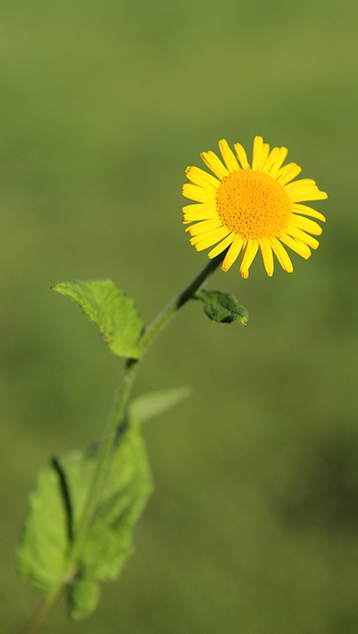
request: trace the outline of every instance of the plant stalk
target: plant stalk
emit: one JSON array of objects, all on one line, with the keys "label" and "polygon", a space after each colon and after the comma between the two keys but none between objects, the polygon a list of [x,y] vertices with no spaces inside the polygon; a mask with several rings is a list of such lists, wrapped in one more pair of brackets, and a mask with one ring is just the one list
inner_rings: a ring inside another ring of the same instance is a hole
[{"label": "plant stalk", "polygon": [[61,583],[53,594],[48,597],[21,630],[19,634],[33,634],[38,627],[44,620],[60,599],[65,589],[65,583]]},{"label": "plant stalk", "polygon": [[[97,463],[95,468],[85,504],[80,517],[74,539],[69,554],[68,564],[64,579],[54,593],[47,598],[20,634],[32,634],[35,630],[39,626],[61,596],[66,585],[71,583],[77,574],[77,563],[86,537],[87,531],[91,523],[99,501],[103,485],[111,463],[111,456],[118,426],[123,421],[132,388],[140,363],[142,359],[127,359],[124,370],[123,376],[115,393],[111,410],[99,451]],[[139,341],[139,347],[143,356],[153,340],[183,305],[193,298],[197,290],[203,286],[210,275],[219,267],[225,257],[225,252],[209,262],[180,294],[176,296],[158,315],[143,333]]]}]

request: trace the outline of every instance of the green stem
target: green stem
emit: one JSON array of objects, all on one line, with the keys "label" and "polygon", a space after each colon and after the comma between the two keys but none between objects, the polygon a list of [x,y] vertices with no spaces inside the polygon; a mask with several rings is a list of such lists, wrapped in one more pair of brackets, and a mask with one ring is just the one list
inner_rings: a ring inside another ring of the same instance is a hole
[{"label": "green stem", "polygon": [[223,260],[226,252],[224,252],[209,262],[183,291],[172,300],[147,328],[141,338],[139,344],[143,352],[145,351],[152,340],[175,314],[188,300],[192,299],[196,291],[203,286],[209,276],[214,273]]},{"label": "green stem", "polygon": [[65,587],[65,583],[61,583],[58,587],[56,591],[46,599],[20,632],[20,634],[32,634],[43,621],[56,604],[61,597],[64,591]]},{"label": "green stem", "polygon": [[[103,484],[110,466],[112,450],[118,426],[123,420],[133,384],[136,375],[140,364],[140,359],[128,359],[125,366],[123,377],[116,391],[108,422],[102,441],[97,462],[89,489],[86,502],[81,514],[72,546],[69,553],[68,565],[64,580],[54,594],[46,600],[21,634],[31,634],[47,615],[62,593],[65,584],[70,584],[76,575],[78,559],[101,494]],[[192,298],[197,290],[202,287],[206,280],[218,267],[224,259],[224,253],[211,260],[183,291],[176,296],[154,320],[143,333],[139,341],[140,349],[143,355],[155,336],[162,330],[181,307]]]},{"label": "green stem", "polygon": [[78,523],[74,540],[69,555],[69,562],[66,576],[69,583],[75,577],[77,567],[76,563],[89,526],[94,515],[101,492],[103,483],[110,465],[110,461],[111,453],[117,428],[123,417],[138,367],[138,360],[128,359],[126,363],[123,378],[116,392],[112,409],[103,438],[96,465],[88,493],[87,499]]},{"label": "green stem", "polygon": [[[101,493],[103,482],[106,476],[110,463],[110,457],[117,428],[124,416],[135,377],[140,364],[140,359],[128,359],[126,363],[123,378],[116,392],[112,409],[103,439],[101,448],[85,506],[83,510],[78,524],[76,534],[69,558],[69,569],[73,569],[87,530],[95,511]],[[173,299],[145,330],[139,341],[139,346],[143,355],[153,339],[183,305],[192,298],[195,293],[218,267],[224,258],[224,253],[209,262],[183,291]]]}]

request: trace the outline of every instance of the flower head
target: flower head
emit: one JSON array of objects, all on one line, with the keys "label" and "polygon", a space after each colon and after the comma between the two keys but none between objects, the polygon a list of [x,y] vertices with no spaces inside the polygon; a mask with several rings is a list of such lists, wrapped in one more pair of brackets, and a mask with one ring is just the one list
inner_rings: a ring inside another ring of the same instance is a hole
[{"label": "flower head", "polygon": [[190,242],[200,251],[216,245],[207,256],[212,259],[227,249],[221,270],[227,271],[233,264],[242,250],[240,271],[243,278],[247,278],[251,264],[260,248],[267,275],[272,276],[274,268],[273,252],[285,271],[292,272],[293,266],[284,244],[306,259],[311,255],[310,247],[316,249],[320,243],[311,235],[320,235],[322,230],[318,223],[306,216],[326,221],[322,214],[301,203],[307,201],[326,199],[328,194],[320,191],[312,179],[292,180],[301,172],[301,168],[293,162],[281,167],[287,155],[287,148],[274,148],[270,153],[268,144],[263,143],[262,137],[257,136],[254,141],[252,166],[250,167],[244,148],[239,144],[235,144],[236,157],[224,139],[218,143],[224,164],[212,150],[201,154],[203,161],[215,176],[197,167],[188,167],[186,171],[188,182],[184,184],[183,195],[198,204],[185,205],[183,222],[187,224],[196,222],[185,230],[191,237]]}]

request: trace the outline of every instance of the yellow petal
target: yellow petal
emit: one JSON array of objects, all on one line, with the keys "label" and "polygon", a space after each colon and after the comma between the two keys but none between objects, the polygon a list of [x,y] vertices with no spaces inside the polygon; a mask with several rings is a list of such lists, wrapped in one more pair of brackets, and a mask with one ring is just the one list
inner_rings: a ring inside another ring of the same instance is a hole
[{"label": "yellow petal", "polygon": [[227,168],[230,173],[232,173],[239,170],[240,168],[236,158],[225,139],[219,140],[219,148]]},{"label": "yellow petal", "polygon": [[263,146],[263,138],[260,136],[256,136],[254,140],[253,147],[253,151],[252,170],[257,171],[261,165],[261,158]]},{"label": "yellow petal", "polygon": [[215,230],[203,235],[197,236],[190,239],[191,244],[195,246],[196,250],[199,251],[203,250],[215,244],[220,240],[226,237],[230,231],[230,230],[224,227],[223,228]]},{"label": "yellow petal", "polygon": [[308,201],[319,200],[323,200],[327,198],[328,198],[328,196],[326,192],[322,192],[318,189],[313,191],[305,193],[299,193],[301,192],[295,193],[289,193],[289,196],[292,203]]},{"label": "yellow petal", "polygon": [[261,251],[262,256],[264,265],[268,276],[272,276],[274,271],[274,263],[272,250],[270,242],[268,238],[259,239],[259,244]]},{"label": "yellow petal", "polygon": [[230,233],[227,237],[220,242],[217,246],[208,253],[208,257],[211,259],[215,258],[215,257],[221,253],[231,244],[235,237],[235,233]]},{"label": "yellow petal", "polygon": [[[287,226],[284,231],[286,235],[287,234],[304,243],[308,245],[315,250],[319,246],[319,242],[314,238],[300,229],[292,226]],[[280,238],[281,240],[281,235]]]},{"label": "yellow petal", "polygon": [[298,228],[308,232],[314,235],[321,235],[322,229],[317,223],[307,218],[293,214],[287,224],[287,226],[294,226]]},{"label": "yellow petal", "polygon": [[272,178],[276,178],[276,176],[284,161],[286,157],[288,152],[287,148],[283,147],[282,146],[279,150],[272,166],[268,173],[269,173]]},{"label": "yellow petal", "polygon": [[189,227],[185,230],[188,234],[194,236],[203,234],[218,228],[222,226],[222,223],[220,219],[215,219],[213,220],[205,220]]},{"label": "yellow petal", "polygon": [[204,162],[211,171],[221,180],[229,174],[228,170],[214,152],[210,151],[201,153],[201,157]]},{"label": "yellow petal", "polygon": [[233,264],[236,260],[241,250],[244,240],[242,237],[237,234],[235,236],[233,242],[230,247],[226,255],[221,268],[223,271],[227,271]]},{"label": "yellow petal", "polygon": [[289,183],[284,187],[287,193],[305,192],[311,191],[315,191],[318,189],[316,183],[313,179],[300,179]]},{"label": "yellow petal", "polygon": [[220,181],[212,175],[197,167],[193,166],[186,169],[186,173],[188,180],[204,188],[208,188],[212,189],[212,188],[216,191],[220,184]]},{"label": "yellow petal", "polygon": [[293,272],[293,266],[289,256],[285,249],[277,238],[273,237],[274,238],[270,238],[271,245],[274,252],[282,268],[287,272]]},{"label": "yellow petal", "polygon": [[190,204],[183,207],[182,210],[184,214],[189,213],[201,212],[206,211],[211,211],[215,209],[215,205],[211,204],[207,204],[199,203],[197,204]]},{"label": "yellow petal", "polygon": [[279,171],[276,177],[277,181],[283,186],[293,180],[303,169],[294,163],[290,163],[279,170]]},{"label": "yellow petal", "polygon": [[320,213],[307,206],[299,204],[294,204],[292,205],[293,211],[297,212],[298,213],[314,217],[324,222],[326,221],[326,218]]},{"label": "yellow petal", "polygon": [[269,144],[265,144],[264,142],[261,157],[260,168],[259,168],[262,172],[262,169],[265,164],[269,154],[270,148]]},{"label": "yellow petal", "polygon": [[243,169],[250,169],[250,168],[245,150],[241,144],[237,143],[234,146],[237,156],[238,159]]},{"label": "yellow petal", "polygon": [[262,137],[255,137],[253,151],[253,156],[252,169],[255,171],[261,171],[267,160],[269,153],[269,144],[263,143]]},{"label": "yellow petal", "polygon": [[282,242],[305,259],[309,258],[311,254],[310,247],[309,249],[308,245],[294,239],[290,236],[286,234],[281,234],[279,239]]},{"label": "yellow petal", "polygon": [[198,202],[211,203],[215,204],[215,189],[204,189],[198,186],[191,183],[185,183],[183,187],[182,194],[185,197]]},{"label": "yellow petal", "polygon": [[243,273],[248,272],[251,265],[256,255],[257,251],[259,247],[259,243],[257,239],[249,239],[246,244],[242,254],[242,259],[240,268],[240,272]]},{"label": "yellow petal", "polygon": [[271,168],[274,163],[279,152],[279,148],[276,147],[272,149],[272,150],[269,154],[263,166],[262,167],[261,171],[268,174],[270,172]]},{"label": "yellow petal", "polygon": [[196,221],[205,220],[213,220],[218,218],[217,212],[215,211],[210,212],[204,211],[202,212],[196,212],[192,214],[188,213],[184,215],[183,219],[183,223],[186,224]]}]

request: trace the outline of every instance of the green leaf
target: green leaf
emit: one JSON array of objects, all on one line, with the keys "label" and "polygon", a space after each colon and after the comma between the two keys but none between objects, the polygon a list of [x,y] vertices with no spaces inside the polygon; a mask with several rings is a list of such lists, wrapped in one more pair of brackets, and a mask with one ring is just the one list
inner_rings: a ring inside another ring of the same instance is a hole
[{"label": "green leaf", "polygon": [[99,584],[96,582],[87,581],[86,579],[77,578],[75,584],[72,585],[69,596],[70,612],[73,619],[78,621],[90,614],[94,611],[98,603],[99,597]]},{"label": "green leaf", "polygon": [[[99,594],[97,582],[116,578],[132,550],[132,534],[134,525],[140,515],[152,488],[152,480],[139,425],[134,423],[127,425],[119,436],[113,454],[111,467],[105,482],[99,503],[78,561],[78,574],[69,588],[72,618],[81,619],[88,615],[95,609]],[[98,448],[93,448],[85,452],[77,451],[53,461],[52,467],[40,474],[38,490],[32,497],[31,509],[27,518],[22,542],[18,550],[18,569],[23,576],[45,594],[53,593],[65,575],[69,547],[85,502],[97,456]]]},{"label": "green leaf", "polygon": [[[115,579],[132,551],[132,534],[134,525],[141,513],[152,489],[152,479],[139,426],[131,424],[119,438],[119,444],[114,453],[112,464],[103,489],[100,500],[80,557],[78,578],[75,579],[70,592],[73,618],[80,619],[91,613],[95,607],[97,594],[96,585],[99,581]],[[89,481],[94,465],[95,454],[90,453],[84,458],[79,454],[73,454],[59,460],[64,472],[72,495],[74,514],[74,531],[82,509]]]},{"label": "green leaf", "polygon": [[129,407],[130,416],[142,423],[172,408],[186,398],[190,397],[191,391],[187,386],[174,389],[150,392],[143,395],[133,400]]},{"label": "green leaf", "polygon": [[[189,395],[188,388],[179,388],[171,390],[149,393],[136,399],[130,406],[124,428],[119,429],[110,469],[103,487],[98,505],[78,560],[78,571],[68,590],[72,618],[79,620],[89,615],[96,607],[99,595],[99,582],[116,578],[132,550],[132,535],[134,526],[144,507],[152,488],[152,478],[141,433],[140,423],[167,410]],[[89,487],[98,455],[98,445],[84,451],[76,451],[53,460],[52,465],[39,475],[37,491],[31,497],[31,507],[25,522],[25,528],[17,556],[18,569],[22,576],[46,595],[53,593],[62,582],[67,572],[69,550],[86,501]]]},{"label": "green leaf", "polygon": [[61,282],[52,289],[71,298],[78,304],[84,313],[100,330],[110,349],[114,354],[128,358],[140,358],[141,354],[137,343],[142,331],[142,325],[133,301],[129,298],[110,280],[106,280]]},{"label": "green leaf", "polygon": [[58,475],[54,469],[48,468],[39,474],[37,490],[30,498],[30,510],[25,522],[21,543],[17,552],[17,564],[19,572],[25,579],[45,595],[50,595],[55,591],[62,579],[66,568],[66,552],[69,540],[66,508],[63,502]]},{"label": "green leaf", "polygon": [[233,321],[237,321],[246,327],[248,319],[248,312],[242,305],[241,306],[233,295],[217,291],[212,291],[202,290],[196,293],[195,297],[203,301],[205,314],[213,321],[225,323],[232,323]]}]

